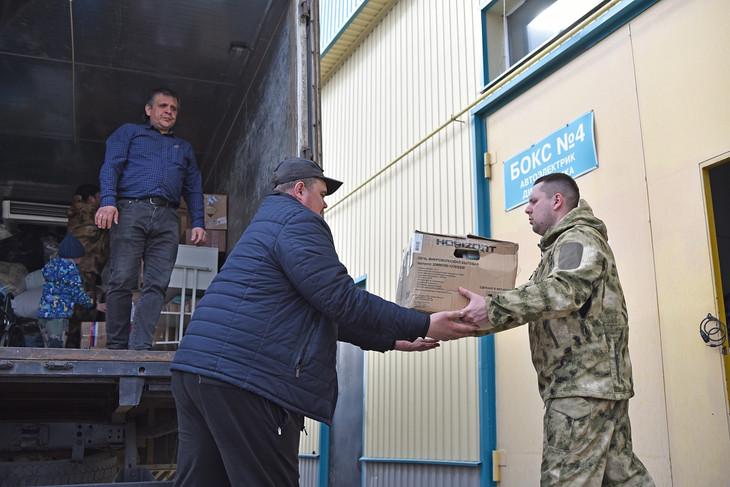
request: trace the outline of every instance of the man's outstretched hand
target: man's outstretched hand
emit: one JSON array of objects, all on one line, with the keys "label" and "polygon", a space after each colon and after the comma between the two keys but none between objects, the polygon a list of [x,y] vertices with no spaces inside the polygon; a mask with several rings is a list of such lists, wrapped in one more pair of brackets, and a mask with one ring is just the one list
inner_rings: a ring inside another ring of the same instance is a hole
[{"label": "man's outstretched hand", "polygon": [[404,340],[397,340],[395,343],[395,350],[402,351],[425,351],[433,349],[439,347],[440,345],[439,341],[435,339],[426,337],[427,338],[422,338],[418,337],[415,341],[411,342]]},{"label": "man's outstretched hand", "polygon": [[471,324],[466,324],[455,321],[460,319],[460,311],[446,311],[430,314],[430,324],[427,336],[437,340],[447,341],[466,337],[475,336],[478,326]]}]

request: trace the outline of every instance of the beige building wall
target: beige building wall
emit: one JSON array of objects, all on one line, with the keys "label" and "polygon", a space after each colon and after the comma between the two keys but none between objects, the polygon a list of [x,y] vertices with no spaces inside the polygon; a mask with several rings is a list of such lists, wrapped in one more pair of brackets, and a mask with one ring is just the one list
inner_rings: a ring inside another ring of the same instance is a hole
[{"label": "beige building wall", "polygon": [[[697,324],[709,313],[719,317],[715,295],[721,291],[714,288],[700,168],[707,160],[730,155],[730,90],[727,83],[730,78],[730,33],[726,27],[730,15],[730,3],[725,1],[683,2],[675,0],[657,5],[654,19],[638,19],[632,29],[635,42],[636,85],[638,90],[652,231],[663,360],[673,479],[676,485],[723,485],[730,476],[730,446],[728,439],[727,393],[719,348],[707,348],[698,338]],[[702,450],[713,449],[709,456]]]},{"label": "beige building wall", "polygon": [[[723,359],[718,348],[707,348],[698,336],[698,324],[707,313],[718,314],[702,177],[706,164],[730,157],[730,33],[724,24],[730,17],[730,3],[725,0],[663,0],[486,119],[486,142],[493,161],[489,200],[492,237],[520,243],[519,283],[526,281],[539,261],[538,236],[531,232],[523,206],[504,212],[503,162],[588,111],[593,111],[599,168],[577,179],[584,197],[607,225],[629,308],[631,350],[636,396],[629,402],[635,449],[660,486],[725,485],[730,475],[730,435]],[[481,60],[479,1],[460,2],[401,0],[322,89],[325,173],[346,183],[328,202],[336,205],[325,215],[333,231],[340,256],[353,276],[367,275],[368,290],[391,300],[395,293],[400,252],[414,229],[446,233],[474,232],[474,166],[469,118],[465,114],[409,153],[413,146],[478,97]],[[478,459],[477,340],[465,339],[424,354],[367,354],[365,456],[473,461]],[[526,326],[496,335],[497,448],[503,450],[500,486],[536,485],[539,479],[543,407],[530,358]],[[359,185],[395,160],[394,165],[348,196]]]},{"label": "beige building wall", "polygon": [[[664,0],[538,85],[487,119],[488,150],[502,162],[586,111],[594,110],[599,168],[577,180],[583,194],[599,217],[606,222],[626,295],[630,319],[630,340],[636,395],[630,403],[635,449],[659,485],[724,485],[730,473],[727,400],[720,349],[707,348],[698,336],[698,324],[709,312],[718,315],[701,174],[702,164],[730,152],[730,103],[728,54],[730,37],[722,26],[730,16],[730,4],[724,1],[688,2]],[[525,485],[538,477],[541,446],[541,400],[520,401],[513,385],[534,381],[534,372],[510,368],[516,359],[528,361],[527,331],[524,327],[500,334],[496,340],[498,447],[506,451],[507,467],[502,469],[503,485]],[[495,165],[490,200],[493,235],[522,243],[520,283],[527,279],[538,261],[537,238],[527,225],[523,206],[505,213],[501,163]]]},{"label": "beige building wall", "polygon": [[[628,25],[612,35],[570,64],[488,118],[487,125],[488,150],[496,156],[490,196],[493,235],[520,243],[521,270],[516,281],[525,282],[539,261],[538,236],[532,232],[522,206],[505,213],[502,162],[592,109],[595,119],[595,136],[599,168],[577,179],[582,195],[592,207],[596,215],[606,223],[626,296],[630,320],[630,345],[637,396],[630,402],[635,448],[660,485],[668,485],[668,443],[664,402],[662,358],[653,261],[648,198],[645,180],[643,146],[633,69],[630,30]],[[497,383],[498,448],[506,451],[507,467],[501,470],[506,485],[517,485],[538,478],[542,445],[542,400],[538,397],[534,370],[531,366],[526,326],[499,334],[496,339]],[[516,374],[514,368],[525,369]],[[515,392],[514,384],[522,384]]]}]

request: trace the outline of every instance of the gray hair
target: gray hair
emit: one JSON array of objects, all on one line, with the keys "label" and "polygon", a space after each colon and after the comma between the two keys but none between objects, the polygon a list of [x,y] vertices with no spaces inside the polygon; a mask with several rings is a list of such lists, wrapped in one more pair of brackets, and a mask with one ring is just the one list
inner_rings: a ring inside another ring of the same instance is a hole
[{"label": "gray hair", "polygon": [[[167,96],[174,98],[177,102],[179,111],[180,107],[180,100],[177,94],[173,91],[164,87],[153,89],[148,98],[145,106],[149,105],[150,107],[154,107],[154,102],[157,96],[161,94]],[[149,117],[145,112],[143,117],[143,121],[148,121]]]},{"label": "gray hair", "polygon": [[299,180],[289,181],[291,182],[282,183],[274,187],[273,190],[274,192],[283,193],[291,193],[297,182],[302,181],[307,189],[307,190],[311,190],[315,182],[320,178],[312,177]]}]

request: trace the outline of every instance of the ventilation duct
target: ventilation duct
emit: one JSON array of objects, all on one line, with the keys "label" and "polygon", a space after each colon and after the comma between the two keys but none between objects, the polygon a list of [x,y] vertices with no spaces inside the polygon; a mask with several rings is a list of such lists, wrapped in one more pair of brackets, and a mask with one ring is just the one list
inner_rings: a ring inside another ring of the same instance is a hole
[{"label": "ventilation duct", "polygon": [[67,217],[66,212],[68,205],[62,205],[4,200],[2,203],[2,216],[3,222],[10,223],[30,223],[44,225],[63,226],[67,226]]}]

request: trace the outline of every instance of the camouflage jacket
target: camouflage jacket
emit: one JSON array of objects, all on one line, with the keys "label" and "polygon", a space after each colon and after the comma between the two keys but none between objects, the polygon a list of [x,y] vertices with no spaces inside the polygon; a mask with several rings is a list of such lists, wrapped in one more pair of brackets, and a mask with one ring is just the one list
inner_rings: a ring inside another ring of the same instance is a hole
[{"label": "camouflage jacket", "polygon": [[83,274],[92,273],[100,276],[109,258],[109,235],[108,230],[98,228],[94,221],[95,214],[98,208],[93,204],[83,201],[79,195],[75,195],[71,205],[66,211],[68,218],[68,231],[81,242],[85,250],[85,254],[81,259],[78,265],[79,272]]},{"label": "camouflage jacket", "polygon": [[532,358],[538,377],[539,392],[544,400],[559,397],[580,396],[614,400],[627,399],[633,395],[633,381],[628,346],[628,314],[613,254],[607,242],[607,231],[603,222],[594,216],[586,201],[581,200],[578,207],[569,212],[559,223],[549,228],[539,243],[542,253],[541,262],[527,283],[515,289],[496,296],[486,296],[489,319],[497,331],[511,328],[529,321],[529,333]]}]

